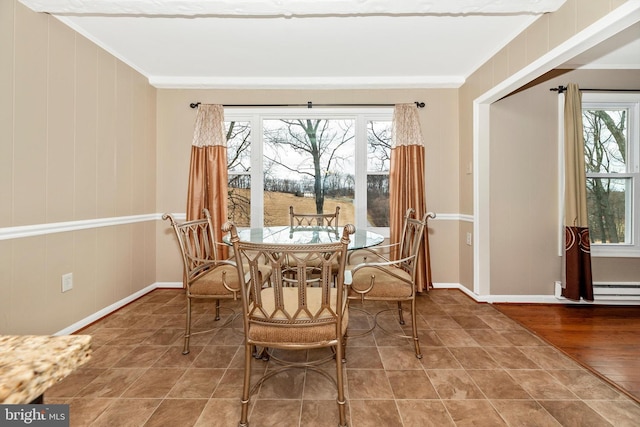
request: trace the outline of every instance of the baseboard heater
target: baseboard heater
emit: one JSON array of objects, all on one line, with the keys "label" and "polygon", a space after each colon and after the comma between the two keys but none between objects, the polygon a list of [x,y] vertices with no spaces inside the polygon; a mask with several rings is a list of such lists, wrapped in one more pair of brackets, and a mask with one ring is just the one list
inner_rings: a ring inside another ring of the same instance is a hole
[{"label": "baseboard heater", "polygon": [[[606,303],[629,304],[637,305],[640,304],[640,282],[618,282],[614,283],[598,282],[594,282],[593,286],[595,303]],[[566,299],[561,296],[561,283],[556,281],[555,294],[556,298],[561,299]]]}]

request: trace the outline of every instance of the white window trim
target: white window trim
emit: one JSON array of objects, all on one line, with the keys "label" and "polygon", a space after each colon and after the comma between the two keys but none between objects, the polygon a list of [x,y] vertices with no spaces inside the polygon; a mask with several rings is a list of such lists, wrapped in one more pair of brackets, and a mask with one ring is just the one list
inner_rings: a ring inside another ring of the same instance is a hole
[{"label": "white window trim", "polygon": [[[631,103],[634,104],[629,113],[629,142],[635,142],[628,144],[628,156],[627,161],[631,168],[631,172],[616,174],[621,178],[633,177],[632,190],[630,196],[634,218],[632,218],[631,244],[591,244],[591,257],[640,257],[640,93],[590,93],[582,92],[582,106],[590,104],[594,106],[605,103],[613,106],[627,106]],[[563,115],[564,101],[564,95],[560,95],[558,104],[559,142],[559,204],[560,208],[559,217],[559,254],[562,255],[564,246],[564,119]]]},{"label": "white window trim", "polygon": [[[393,116],[393,107],[381,108],[305,108],[225,107],[225,121],[243,121],[251,123],[252,140],[251,151],[251,168],[250,172],[252,188],[264,188],[262,169],[263,155],[262,151],[263,143],[262,120],[267,119],[298,118],[312,118],[343,119],[350,118],[355,120],[356,139],[364,137],[364,143],[356,142],[355,153],[355,226],[367,229],[387,237],[389,236],[389,227],[366,227],[367,208],[366,204],[367,172],[367,146],[366,141],[367,121],[391,121]],[[256,194],[252,191],[251,202],[251,227],[257,228],[263,226],[264,220],[264,207],[263,193]],[[362,201],[363,194],[366,200]]]}]

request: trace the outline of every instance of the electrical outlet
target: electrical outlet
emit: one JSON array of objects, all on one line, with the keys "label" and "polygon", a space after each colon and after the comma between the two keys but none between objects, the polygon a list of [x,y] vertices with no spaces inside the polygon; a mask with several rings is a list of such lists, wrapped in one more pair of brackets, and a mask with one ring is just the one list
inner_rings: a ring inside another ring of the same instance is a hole
[{"label": "electrical outlet", "polygon": [[466,244],[470,246],[472,245],[472,234],[471,232],[467,232],[466,235]]},{"label": "electrical outlet", "polygon": [[72,289],[73,287],[73,273],[62,274],[62,292],[66,292]]}]

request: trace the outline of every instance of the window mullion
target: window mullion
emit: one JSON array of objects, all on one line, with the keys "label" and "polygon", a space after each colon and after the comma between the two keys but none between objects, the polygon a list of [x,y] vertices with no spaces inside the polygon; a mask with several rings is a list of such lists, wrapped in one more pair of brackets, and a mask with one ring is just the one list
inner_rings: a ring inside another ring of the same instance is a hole
[{"label": "window mullion", "polygon": [[251,228],[262,227],[264,218],[264,187],[263,142],[263,130],[262,117],[258,114],[251,116],[251,125],[253,137],[251,142],[252,146],[251,153],[251,203],[250,207],[251,211]]},{"label": "window mullion", "polygon": [[357,115],[355,119],[356,121],[355,167],[355,222],[357,227],[367,227],[367,137],[367,123],[366,118],[362,115]]}]

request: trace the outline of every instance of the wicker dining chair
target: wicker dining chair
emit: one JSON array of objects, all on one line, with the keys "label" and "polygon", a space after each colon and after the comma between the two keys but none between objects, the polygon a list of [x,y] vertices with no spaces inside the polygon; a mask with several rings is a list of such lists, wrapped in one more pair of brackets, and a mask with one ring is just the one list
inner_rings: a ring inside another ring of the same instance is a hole
[{"label": "wicker dining chair", "polygon": [[[192,333],[192,299],[198,299],[215,300],[215,321],[220,320],[220,309],[229,310],[230,315],[220,327],[224,327],[232,321],[235,315],[235,311],[227,307],[221,307],[220,300],[229,299],[238,300],[240,289],[237,270],[234,259],[219,260],[217,247],[220,243],[215,241],[211,217],[208,209],[203,209],[204,218],[180,223],[169,213],[163,215],[163,220],[169,220],[177,238],[182,259],[183,269],[183,285],[185,290],[187,306],[186,313],[186,322],[184,338],[183,354],[188,354],[191,335],[211,332],[213,329]],[[263,265],[262,270],[265,276],[268,276],[268,268]]]},{"label": "wicker dining chair", "polygon": [[[364,259],[364,262],[347,266],[351,273],[352,279],[348,297],[350,301],[358,300],[362,302],[363,310],[367,301],[390,302],[397,302],[398,324],[405,325],[402,302],[409,302],[412,325],[411,336],[402,332],[394,333],[381,325],[378,316],[384,313],[397,308],[385,308],[373,314],[367,313],[373,317],[373,325],[369,331],[377,327],[386,332],[404,338],[412,339],[414,343],[415,354],[418,359],[422,358],[417,330],[415,296],[416,298],[415,282],[418,255],[423,242],[429,218],[435,218],[435,214],[428,212],[420,219],[415,218],[415,209],[409,208],[405,215],[401,239],[398,243],[355,250],[349,253],[349,263],[353,259]],[[399,245],[399,257],[395,261],[389,258],[389,249]]]},{"label": "wicker dining chair", "polygon": [[[289,207],[290,227],[290,233],[292,234],[299,231],[318,229],[329,230],[329,232],[335,232],[336,241],[340,235],[339,224],[339,218],[340,206],[336,206],[335,212],[328,214],[296,213],[295,214],[293,205]],[[338,274],[339,262],[337,258],[333,264],[332,269],[334,277]],[[294,264],[295,260],[291,260],[290,263]]]},{"label": "wicker dining chair", "polygon": [[310,226],[329,227],[334,227],[337,229],[339,226],[339,218],[340,206],[336,206],[336,209],[334,213],[323,214],[311,213],[294,213],[294,206],[289,206],[290,227],[306,227]]},{"label": "wicker dining chair", "polygon": [[[250,399],[264,381],[286,369],[303,368],[319,373],[334,383],[336,387],[340,426],[346,426],[343,363],[345,337],[348,321],[348,307],[344,273],[349,236],[356,228],[350,224],[345,226],[340,240],[332,243],[292,244],[254,243],[241,241],[234,224],[229,222],[223,225],[223,231],[229,232],[238,269],[238,276],[247,278],[240,290],[243,312],[245,360],[240,427],[248,426],[248,414]],[[257,349],[279,367],[267,370],[266,374],[252,386],[251,382],[251,364],[257,357]],[[298,362],[288,360],[287,353],[293,350],[306,350],[320,348],[331,348],[327,356],[314,361]],[[265,262],[271,267],[270,286],[264,286],[260,276],[260,268]],[[333,359],[335,364],[336,379],[317,365]],[[332,263],[339,259],[339,275],[334,284],[332,276]],[[293,267],[289,262],[290,258],[297,260]],[[291,269],[295,269],[295,274],[289,274]]]}]

